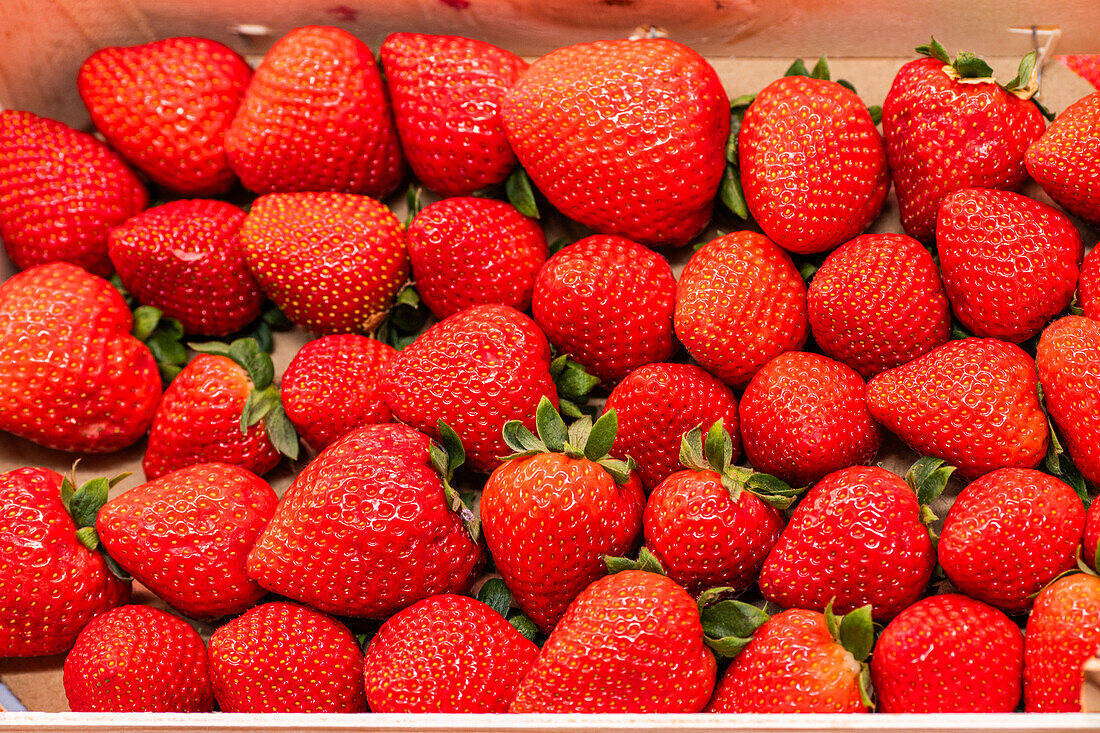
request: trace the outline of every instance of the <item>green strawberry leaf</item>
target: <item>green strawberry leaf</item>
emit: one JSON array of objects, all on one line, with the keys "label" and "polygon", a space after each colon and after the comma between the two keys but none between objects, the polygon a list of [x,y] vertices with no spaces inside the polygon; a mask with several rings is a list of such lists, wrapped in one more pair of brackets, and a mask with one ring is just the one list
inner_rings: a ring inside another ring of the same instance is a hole
[{"label": "green strawberry leaf", "polygon": [[506,422],[503,428],[503,438],[507,446],[516,453],[509,458],[548,452],[547,446],[517,419]]},{"label": "green strawberry leaf", "polygon": [[503,617],[507,618],[512,602],[512,594],[502,579],[498,578],[491,578],[484,583],[477,593],[477,599],[489,606]]},{"label": "green strawberry leaf", "polygon": [[836,83],[854,93],[858,94],[856,87],[849,81],[845,79],[837,79]]},{"label": "green strawberry leaf", "polygon": [[529,177],[526,172],[521,166],[517,166],[505,181],[505,188],[507,197],[511,204],[524,215],[536,219],[541,218],[536,202],[533,187]]},{"label": "green strawberry leaf", "polygon": [[628,482],[633,471],[637,468],[637,464],[629,455],[625,460],[606,458],[596,461],[596,463],[609,473],[617,484],[624,484]]},{"label": "green strawberry leaf", "polygon": [[1038,108],[1040,112],[1047,121],[1051,122],[1055,120],[1056,114],[1037,100],[1035,97],[1031,97],[1030,101]]},{"label": "green strawberry leaf", "polygon": [[714,588],[704,592],[697,602],[706,645],[722,657],[732,658],[742,651],[751,641],[753,635],[759,627],[769,619],[770,615],[764,610],[750,604],[735,600],[720,600],[734,591],[729,588]]},{"label": "green strawberry leaf", "polygon": [[865,663],[861,663],[860,667],[859,688],[861,702],[867,710],[874,710],[876,707],[871,679],[870,666]]},{"label": "green strawberry leaf", "polygon": [[590,374],[567,354],[562,354],[553,359],[550,366],[550,373],[558,393],[559,401],[576,402],[587,401],[588,395],[600,383],[600,379]]},{"label": "green strawberry leaf", "polygon": [[569,454],[575,456],[584,455],[585,451],[593,425],[593,421],[591,417],[582,415],[568,426],[568,436],[567,448],[572,448]]},{"label": "green strawberry leaf", "polygon": [[79,528],[76,532],[76,536],[79,542],[86,548],[91,551],[95,551],[99,546],[99,540],[97,532],[94,526],[86,526]]},{"label": "green strawberry leaf", "polygon": [[104,546],[100,543],[98,550],[104,561],[109,571],[117,578],[125,582],[131,582],[132,578],[127,571],[123,569],[115,559],[107,553]]},{"label": "green strawberry leaf", "polygon": [[743,220],[747,220],[749,216],[747,205],[742,186],[739,179],[739,169],[731,163],[727,165],[722,177],[719,189],[719,197],[721,201],[731,213]]},{"label": "green strawberry leaf", "polygon": [[960,77],[970,79],[984,79],[993,77],[993,70],[986,61],[972,53],[963,51],[959,53],[952,65],[958,73]]},{"label": "green strawberry leaf", "polygon": [[422,191],[420,187],[410,185],[406,193],[407,214],[404,223],[405,227],[408,228],[422,209],[423,208],[422,197]]},{"label": "green strawberry leaf", "polygon": [[161,310],[152,306],[141,306],[133,311],[133,323],[131,335],[143,342],[151,335],[159,323],[163,313]]},{"label": "green strawberry leaf", "polygon": [[[1048,415],[1048,426],[1049,436],[1047,453],[1044,459],[1043,468],[1044,472],[1061,480],[1072,487],[1083,503],[1087,510],[1093,500],[1088,492],[1088,488],[1083,476],[1065,449],[1053,424]],[[1040,402],[1043,398],[1040,385]]]},{"label": "green strawberry leaf", "polygon": [[1003,86],[1008,91],[1013,91],[1022,90],[1028,87],[1031,83],[1035,72],[1036,64],[1036,53],[1032,50],[1022,58],[1018,68],[1017,76]]},{"label": "green strawberry leaf", "polygon": [[77,528],[94,527],[99,510],[107,503],[110,484],[107,478],[95,478],[84,483],[73,493],[69,505],[69,511]]},{"label": "green strawberry leaf", "polygon": [[905,478],[907,483],[917,496],[919,503],[923,506],[927,506],[937,499],[943,492],[951,476],[956,471],[955,467],[947,464],[944,460],[929,456],[924,456],[914,463],[906,474]]},{"label": "green strawberry leaf", "polygon": [[274,368],[270,355],[262,351],[255,339],[249,338],[239,338],[230,344],[227,356],[240,366],[245,369],[256,390],[264,390],[271,385],[274,378]]},{"label": "green strawberry leaf", "polygon": [[823,80],[827,81],[831,79],[831,73],[825,56],[823,54],[819,59],[813,68],[809,73],[809,76],[814,79]]},{"label": "green strawberry leaf", "polygon": [[869,105],[867,109],[874,125],[877,126],[882,123],[883,111],[882,106],[876,105]]},{"label": "green strawberry leaf", "polygon": [[[66,509],[71,512],[71,500],[75,492],[75,487],[69,477],[64,477],[61,486],[61,497],[63,505]],[[73,469],[75,473],[75,464]]]},{"label": "green strawberry leaf", "polygon": [[798,58],[788,68],[783,75],[785,77],[791,77],[796,76],[809,77],[810,73],[802,59]]},{"label": "green strawberry leaf", "polygon": [[549,451],[559,453],[564,451],[565,444],[568,439],[568,432],[564,421],[548,397],[544,395],[541,399],[536,409],[536,423],[538,436]]},{"label": "green strawberry leaf", "polygon": [[548,252],[551,256],[560,251],[571,243],[567,237],[558,237],[548,244]]},{"label": "green strawberry leaf", "polygon": [[732,458],[732,441],[728,432],[724,429],[722,418],[712,424],[707,433],[703,447],[704,455],[711,469],[719,473],[725,473],[730,466]]},{"label": "green strawberry leaf", "polygon": [[273,409],[281,404],[279,392],[273,385],[269,385],[265,390],[253,390],[249,393],[242,411],[240,422],[240,430],[242,435],[247,434],[249,428],[262,420],[271,413]]},{"label": "green strawberry leaf", "polygon": [[616,410],[612,408],[608,410],[595,421],[584,445],[580,446],[583,450],[586,458],[593,461],[597,461],[608,456],[614,443],[618,428],[618,422]]},{"label": "green strawberry leaf", "polygon": [[415,340],[430,317],[430,311],[424,303],[412,283],[406,283],[398,293],[388,315],[375,332],[373,337],[400,351]]},{"label": "green strawberry leaf", "polygon": [[264,421],[266,434],[272,445],[279,453],[286,456],[292,460],[296,460],[299,455],[299,442],[298,435],[292,423],[286,415],[281,403],[274,405],[266,415]]},{"label": "green strawberry leaf", "polygon": [[288,330],[293,327],[293,323],[278,306],[271,302],[267,302],[261,314],[261,321],[274,330]]},{"label": "green strawberry leaf", "polygon": [[443,475],[449,480],[458,469],[465,463],[466,455],[460,436],[444,420],[438,419],[437,426],[441,443],[447,459],[444,465]]},{"label": "green strawberry leaf", "polygon": [[709,471],[711,467],[704,454],[703,448],[702,429],[700,425],[684,433],[681,440],[679,459],[680,463],[686,468],[697,471]]},{"label": "green strawberry leaf", "polygon": [[228,357],[230,345],[222,342],[212,341],[214,342],[192,342],[187,344],[189,348],[197,352],[201,353]]},{"label": "green strawberry leaf", "polygon": [[108,281],[119,293],[122,297],[128,308],[133,308],[134,301],[129,291],[122,282],[121,277],[116,273],[112,274]]},{"label": "green strawberry leaf", "polygon": [[872,619],[872,605],[866,605],[842,616],[839,622],[839,633],[837,637],[842,646],[850,652],[857,661],[862,662],[868,658],[874,645],[874,629]]},{"label": "green strawberry leaf", "polygon": [[934,58],[945,64],[950,64],[950,59],[945,47],[932,37],[929,44],[916,47],[916,53]]},{"label": "green strawberry leaf", "polygon": [[539,633],[537,627],[531,619],[525,615],[521,614],[517,614],[506,620],[523,636],[528,640],[533,642]]},{"label": "green strawberry leaf", "polygon": [[627,570],[637,570],[662,575],[666,575],[664,568],[659,561],[648,548],[643,546],[640,550],[637,560],[624,557],[602,556],[609,574],[615,574]]}]

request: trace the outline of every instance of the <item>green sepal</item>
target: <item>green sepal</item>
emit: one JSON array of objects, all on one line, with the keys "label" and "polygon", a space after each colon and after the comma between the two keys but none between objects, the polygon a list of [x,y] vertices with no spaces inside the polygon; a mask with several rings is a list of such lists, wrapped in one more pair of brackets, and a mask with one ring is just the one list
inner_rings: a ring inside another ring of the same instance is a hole
[{"label": "green sepal", "polygon": [[634,559],[623,557],[603,556],[603,560],[609,574],[615,574],[627,570],[637,570],[662,575],[667,574],[659,561],[648,548],[643,546],[639,551],[638,558]]},{"label": "green sepal", "polygon": [[67,511],[71,511],[71,500],[75,492],[75,488],[72,481],[68,477],[64,477],[61,486],[61,497],[63,505]]},{"label": "green sepal", "polygon": [[274,330],[287,330],[293,327],[293,323],[277,305],[272,302],[268,302],[261,313],[260,320]]},{"label": "green sepal", "polygon": [[535,641],[538,634],[538,628],[530,618],[523,614],[517,614],[507,619],[510,624],[523,636],[529,641]]},{"label": "green sepal", "polygon": [[845,79],[839,79],[835,81],[839,85],[858,95],[858,92],[855,86],[849,81]]},{"label": "green sepal", "polygon": [[1093,573],[1100,573],[1100,542],[1098,542],[1097,547],[1094,553],[1093,562]]},{"label": "green sepal", "polygon": [[815,274],[820,268],[820,266],[810,261],[804,261],[799,266],[799,272],[802,278],[807,284],[811,282]]},{"label": "green sepal", "polygon": [[566,453],[572,457],[579,457],[585,455],[585,449],[592,431],[593,423],[592,418],[586,415],[583,415],[568,426],[568,440],[566,446]]},{"label": "green sepal", "polygon": [[226,355],[236,363],[246,370],[256,390],[260,391],[264,390],[272,384],[274,377],[274,367],[270,355],[264,352],[254,338],[241,338],[233,341],[230,345]]},{"label": "green sepal", "polygon": [[730,162],[724,170],[719,189],[719,198],[729,211],[742,220],[747,220],[749,216],[746,199],[739,178],[739,168]]},{"label": "green sepal", "polygon": [[1036,54],[1034,50],[1026,54],[1021,60],[1018,68],[1016,77],[1002,86],[1008,91],[1015,91],[1024,89],[1030,85],[1036,64]]},{"label": "green sepal", "polygon": [[864,706],[867,710],[874,710],[876,707],[871,678],[870,667],[866,662],[860,664],[859,690],[861,701]]},{"label": "green sepal", "polygon": [[69,512],[77,528],[94,527],[99,510],[108,502],[108,493],[110,486],[108,479],[100,477],[84,482],[72,495],[69,504]]},{"label": "green sepal", "polygon": [[507,197],[510,203],[525,216],[538,219],[540,215],[535,198],[533,186],[527,173],[521,166],[517,166],[505,181],[505,188]]},{"label": "green sepal", "polygon": [[560,402],[567,402],[574,403],[587,401],[588,395],[600,382],[599,378],[590,374],[567,354],[562,354],[552,360],[550,366],[550,374],[555,386]]},{"label": "green sepal", "polygon": [[566,237],[558,237],[548,244],[548,254],[552,256],[560,251],[572,242]]},{"label": "green sepal", "polygon": [[961,78],[972,79],[984,79],[993,77],[993,70],[987,62],[971,52],[959,52],[952,65]]},{"label": "green sepal", "polygon": [[151,306],[140,306],[133,312],[133,322],[132,335],[145,344],[154,358],[164,385],[168,385],[187,363],[187,352],[180,340],[184,334],[182,325],[178,319],[164,317],[161,310]]},{"label": "green sepal", "polygon": [[831,634],[858,662],[862,662],[868,658],[874,645],[874,627],[872,617],[872,606],[868,604],[838,618],[833,611],[833,603],[831,599],[825,610],[826,623]]},{"label": "green sepal", "polygon": [[1038,108],[1040,112],[1047,121],[1048,122],[1054,121],[1056,117],[1055,113],[1041,103],[1033,96],[1029,100]]},{"label": "green sepal", "polygon": [[505,460],[532,455],[548,451],[547,446],[518,420],[510,420],[505,423],[502,432],[504,443],[515,452],[503,459]]},{"label": "green sepal", "polygon": [[76,532],[76,536],[79,542],[86,548],[91,551],[96,551],[100,544],[97,532],[94,526],[87,526],[79,528]]},{"label": "green sepal", "polygon": [[831,73],[825,56],[823,55],[818,60],[809,74],[810,78],[821,80],[831,80]]},{"label": "green sepal", "polygon": [[598,461],[608,456],[613,446],[618,429],[618,422],[616,410],[612,408],[603,413],[593,424],[585,442],[582,447],[585,457],[593,461]]},{"label": "green sepal", "polygon": [[247,434],[248,429],[266,417],[277,405],[281,404],[278,390],[274,385],[270,385],[262,390],[252,390],[247,397],[240,419],[240,430],[242,435]]},{"label": "green sepal", "polygon": [[406,191],[406,198],[407,212],[404,224],[407,229],[410,226],[423,207],[422,198],[422,188],[411,184]]},{"label": "green sepal", "polygon": [[937,41],[933,36],[929,44],[916,47],[916,52],[923,55],[939,60],[946,65],[951,63],[949,55],[944,46]]},{"label": "green sepal", "polygon": [[809,77],[810,73],[804,62],[801,58],[798,58],[790,65],[783,75],[785,77],[795,77],[793,76]]},{"label": "green sepal", "polygon": [[188,348],[200,353],[221,356],[228,356],[229,352],[229,345],[223,342],[214,341],[210,342],[192,342],[188,344]]},{"label": "green sepal", "polygon": [[681,464],[686,468],[698,471],[705,471],[712,470],[703,452],[702,427],[698,426],[684,433],[681,440],[679,459]]},{"label": "green sepal", "polygon": [[482,585],[477,594],[477,599],[489,606],[503,617],[507,618],[512,602],[512,595],[502,578],[491,578]]},{"label": "green sepal", "polygon": [[625,460],[621,459],[606,458],[601,459],[595,462],[611,475],[617,484],[624,484],[628,482],[633,471],[637,468],[637,464],[629,455]]},{"label": "green sepal", "polygon": [[466,455],[460,436],[441,418],[437,423],[437,428],[440,438],[440,442],[445,453],[447,459],[444,465],[444,476],[449,480],[457,470],[465,463]]},{"label": "green sepal", "polygon": [[[1084,507],[1088,509],[1092,501],[1084,478],[1064,447],[1053,424],[1048,415],[1048,429],[1049,435],[1047,452],[1043,464],[1043,471],[1057,478],[1072,487],[1083,503]],[[1039,400],[1042,405],[1044,399],[1040,384]]]},{"label": "green sepal", "polygon": [[108,281],[118,292],[126,304],[128,308],[133,308],[134,299],[127,288],[126,288],[117,272],[114,272],[108,280]]},{"label": "green sepal", "polygon": [[724,428],[721,417],[711,425],[704,440],[703,453],[711,469],[719,473],[724,473],[731,465],[733,453],[731,436]]},{"label": "green sepal", "polygon": [[132,336],[143,342],[151,335],[158,324],[163,314],[161,310],[152,306],[144,305],[137,308],[133,311],[133,325],[131,331]]},{"label": "green sepal", "polygon": [[736,600],[725,600],[724,598],[735,593],[733,588],[712,588],[701,594],[697,602],[697,606],[704,632],[704,640],[707,646],[720,656],[730,658],[735,656],[748,645],[757,629],[770,618],[770,614],[758,607]]},{"label": "green sepal", "polygon": [[100,544],[98,547],[98,551],[103,558],[108,569],[115,577],[124,582],[129,582],[133,579],[128,572],[124,569],[119,564],[114,558],[107,553],[104,545]]},{"label": "green sepal", "polygon": [[947,464],[944,460],[929,456],[924,456],[914,463],[906,474],[905,479],[907,483],[917,496],[918,501],[922,506],[927,507],[941,495],[956,467]]},{"label": "green sepal", "polygon": [[544,395],[540,400],[535,414],[538,437],[550,452],[563,452],[568,438],[568,432],[565,422],[548,397]]},{"label": "green sepal", "polygon": [[299,455],[299,440],[297,432],[284,410],[281,402],[272,407],[270,411],[264,417],[265,432],[273,447],[281,454],[295,461]]},{"label": "green sepal", "polygon": [[883,115],[883,108],[879,105],[868,105],[867,110],[874,125],[877,126],[881,123]]},{"label": "green sepal", "polygon": [[412,283],[406,283],[398,293],[388,314],[372,335],[377,339],[397,350],[401,350],[415,341],[430,317],[430,311],[424,303]]}]

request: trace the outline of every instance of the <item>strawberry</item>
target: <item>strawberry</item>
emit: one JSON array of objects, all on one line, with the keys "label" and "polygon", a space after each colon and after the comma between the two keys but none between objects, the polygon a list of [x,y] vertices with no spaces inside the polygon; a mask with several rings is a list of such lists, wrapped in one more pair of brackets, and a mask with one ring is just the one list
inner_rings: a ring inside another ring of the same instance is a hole
[{"label": "strawberry", "polygon": [[106,479],[94,479],[75,491],[73,484],[56,472],[43,468],[22,468],[0,474],[0,555],[0,592],[0,658],[51,655],[69,650],[81,629],[96,615],[128,601],[131,588],[110,570],[105,556],[94,550],[98,547],[93,528],[96,513],[106,500],[109,483]]},{"label": "strawberry", "polygon": [[1056,57],[1059,61],[1076,74],[1086,80],[1096,88],[1100,90],[1100,55],[1065,55]]},{"label": "strawberry", "polygon": [[1089,506],[1087,512],[1082,544],[1082,560],[1095,571],[1100,564],[1098,560],[1098,553],[1100,553],[1100,502],[1093,501]]},{"label": "strawberry", "polygon": [[312,448],[319,451],[355,428],[370,424],[389,422],[391,410],[383,400],[380,389],[380,376],[396,352],[393,348],[377,340],[354,334],[325,336],[306,343],[292,359],[283,376],[281,384],[281,396],[286,414],[298,432]]},{"label": "strawberry", "polygon": [[543,397],[537,407],[537,437],[518,421],[509,421],[504,428],[504,440],[516,452],[491,474],[481,496],[480,511],[487,544],[497,568],[521,609],[545,632],[552,630],[575,597],[591,582],[605,574],[603,555],[623,555],[636,548],[641,534],[644,493],[632,462],[609,458],[617,426],[615,412],[608,412],[593,424],[588,416],[577,420],[567,432],[566,425],[548,398]]},{"label": "strawberry", "polygon": [[886,628],[878,639],[870,667],[879,712],[891,713],[1013,713],[1021,697],[1024,639],[1019,628],[1006,615],[989,605],[958,594],[947,594],[922,599],[900,613]]},{"label": "strawberry", "polygon": [[1053,477],[1031,469],[1000,469],[975,480],[960,493],[947,514],[937,548],[939,561],[947,576],[959,591],[1011,613],[1025,612],[1031,605],[1033,595],[1060,574],[1074,566],[1085,526],[1085,510],[1080,499],[1068,485]]},{"label": "strawberry", "polygon": [[479,575],[485,562],[470,513],[449,483],[454,470],[463,462],[461,447],[452,431],[444,430],[446,448],[441,448],[424,435],[405,425],[385,424],[358,428],[332,443],[297,475],[248,557],[248,574],[265,588],[333,614],[384,619],[399,610],[434,594],[464,592]]},{"label": "strawberry", "polygon": [[502,98],[501,116],[508,139],[530,178],[551,204],[569,217],[601,233],[619,235],[648,246],[679,246],[687,243],[707,225],[725,165],[724,149],[729,133],[729,102],[716,72],[704,58],[681,43],[657,38],[581,43],[558,49],[537,60]]},{"label": "strawberry", "polygon": [[248,577],[245,567],[246,556],[274,512],[278,499],[268,483],[243,468],[222,463],[206,463],[188,466],[131,489],[107,503],[99,513],[95,528],[108,553],[131,575],[181,613],[192,618],[209,619],[241,613],[259,602],[266,592]]},{"label": "strawberry", "polygon": [[937,266],[929,252],[917,241],[904,235],[884,233],[863,235],[846,243],[830,254],[815,274],[808,288],[808,316],[815,341],[825,354],[850,366],[866,378],[906,363],[947,342],[950,332],[950,316],[947,299]]},{"label": "strawberry", "polygon": [[442,319],[474,305],[500,303],[524,312],[530,308],[536,275],[549,254],[545,235],[538,224],[508,203],[491,199],[472,197],[443,199],[422,209],[408,226],[407,243],[413,278],[420,297],[436,317]]},{"label": "strawberry", "polygon": [[515,54],[484,42],[461,37],[410,33],[394,33],[387,37],[381,48],[381,60],[402,147],[413,173],[425,186],[445,197],[465,196],[503,181],[517,163],[506,137],[500,115],[502,97],[529,65]]},{"label": "strawberry", "polygon": [[675,333],[693,358],[705,369],[732,386],[744,387],[764,364],[785,351],[798,350],[804,345],[809,332],[805,283],[788,255],[766,236],[747,230],[722,236],[708,243],[694,254],[685,266],[678,283],[674,319]]},{"label": "strawberry", "polygon": [[1058,579],[1039,593],[1028,621],[1025,636],[1024,667],[1024,702],[1026,712],[1081,712],[1082,668],[1086,661],[1100,652],[1100,578],[1090,574],[1078,573]]},{"label": "strawberry", "polygon": [[1078,300],[1085,316],[1094,320],[1100,321],[1100,248],[1094,247],[1085,257],[1080,272],[1078,288]]},{"label": "strawberry", "polygon": [[963,477],[974,478],[1003,467],[1034,468],[1045,456],[1049,437],[1046,420],[1038,400],[1038,379],[1033,361],[1020,347],[993,339],[969,338],[950,342],[904,365],[879,374],[868,383],[867,403],[873,417],[919,453],[941,458],[956,466]]},{"label": "strawberry", "polygon": [[165,316],[178,319],[186,333],[216,336],[225,336],[240,330],[260,315],[263,303],[263,293],[245,263],[238,234],[246,214],[232,204],[211,200],[178,200],[148,210],[131,218],[109,232],[108,253],[123,285],[138,302],[159,308]]},{"label": "strawberry", "polygon": [[961,188],[976,187],[1010,190],[1018,188],[1027,177],[1023,159],[1029,145],[1041,136],[1045,126],[1039,107],[1028,100],[1038,87],[1033,83],[1034,53],[1028,54],[1022,61],[1016,78],[1003,87],[992,78],[992,69],[974,54],[963,52],[952,62],[943,46],[933,39],[929,45],[918,47],[917,51],[927,57],[906,63],[898,72],[883,105],[882,124],[903,227],[908,235],[927,243],[934,240],[937,212],[944,196]]},{"label": "strawberry", "polygon": [[228,345],[221,343],[191,344],[202,352],[173,379],[156,409],[142,465],[147,479],[151,481],[175,470],[199,463],[222,462],[237,466],[262,476],[278,464],[282,454],[295,459],[298,453],[298,438],[281,405],[278,389],[273,383],[274,371],[270,357],[261,351],[253,338],[243,338]]},{"label": "strawberry", "polygon": [[673,332],[673,313],[676,294],[676,281],[668,262],[659,255],[640,245],[620,237],[592,235],[560,250],[543,265],[536,278],[532,306],[533,318],[559,352],[568,353],[588,372],[608,384],[616,383],[637,367],[669,359],[678,349]]},{"label": "strawberry", "polygon": [[109,283],[71,264],[59,262],[34,267],[13,276],[0,285],[0,429],[54,449],[88,453],[107,453],[123,449],[140,439],[149,427],[162,389],[156,363],[148,348],[130,334],[134,319],[120,294]]},{"label": "strawberry", "polygon": [[649,491],[680,469],[680,450],[683,436],[693,428],[712,425],[720,419],[731,438],[731,460],[736,460],[740,454],[740,440],[737,399],[729,387],[699,367],[690,364],[656,363],[638,368],[625,377],[611,392],[606,401],[604,411],[616,410],[618,427],[613,450],[617,455],[628,455],[637,462],[637,473]]},{"label": "strawberry", "polygon": [[92,620],[81,632],[65,660],[63,678],[65,693],[72,712],[212,712],[214,701],[207,650],[199,634],[180,618],[149,606],[127,605],[106,612]]},{"label": "strawberry", "polygon": [[396,354],[381,377],[381,391],[395,418],[436,438],[440,419],[447,423],[461,437],[471,469],[487,473],[496,468],[507,451],[501,432],[506,422],[517,419],[533,428],[535,411],[541,397],[546,396],[557,404],[557,391],[550,373],[550,349],[544,335],[528,317],[506,305],[482,305],[463,310],[430,327],[406,348]]},{"label": "strawberry", "polygon": [[1076,316],[1067,316],[1053,323],[1043,331],[1037,351],[1037,364],[1048,411],[1063,437],[1070,455],[1083,476],[1095,486],[1100,487],[1100,368],[1100,321]]},{"label": "strawberry", "polygon": [[814,483],[827,474],[850,466],[867,464],[875,457],[882,442],[882,430],[867,410],[864,380],[850,367],[826,357],[805,352],[787,352],[770,361],[754,375],[740,401],[740,424],[747,459],[757,470],[774,475],[792,485],[803,486]]},{"label": "strawberry", "polygon": [[964,326],[976,335],[1020,343],[1037,334],[1049,320],[1067,307],[1073,299],[1083,252],[1082,238],[1069,218],[1050,206],[1015,193],[990,189],[968,189],[959,190],[945,197],[939,210],[936,239],[946,292],[956,315]]},{"label": "strawberry", "polygon": [[260,197],[254,203],[239,233],[247,264],[265,292],[291,321],[310,331],[324,334],[374,330],[381,324],[395,296],[409,277],[408,258],[401,223],[385,205],[368,197],[336,193],[277,193]]},{"label": "strawberry", "polygon": [[105,278],[112,268],[107,256],[107,230],[144,209],[148,202],[148,193],[131,169],[112,151],[89,134],[75,130],[60,122],[19,111],[0,111],[0,239],[15,266],[22,270],[53,261],[70,262]]},{"label": "strawberry", "polygon": [[226,156],[224,139],[253,73],[244,59],[225,45],[208,39],[179,36],[131,47],[111,47],[98,50],[80,65],[76,86],[95,124],[108,143],[158,184],[187,196],[207,196],[226,192],[235,180]]},{"label": "strawberry", "polygon": [[367,701],[372,711],[378,713],[506,713],[519,685],[539,653],[538,648],[492,608],[481,601],[463,596],[445,594],[429,597],[399,612],[386,621],[371,641],[365,655],[364,677]]},{"label": "strawberry", "polygon": [[306,607],[291,603],[273,602],[256,607],[216,630],[210,637],[209,651],[214,692],[221,711],[227,712],[264,713],[365,712],[362,682],[363,655],[355,638],[339,621]]},{"label": "strawberry", "polygon": [[1050,197],[1068,212],[1094,225],[1100,225],[1100,189],[1093,175],[1100,163],[1100,90],[1075,102],[1056,118],[1044,134],[1027,149],[1026,163],[1028,172]]}]

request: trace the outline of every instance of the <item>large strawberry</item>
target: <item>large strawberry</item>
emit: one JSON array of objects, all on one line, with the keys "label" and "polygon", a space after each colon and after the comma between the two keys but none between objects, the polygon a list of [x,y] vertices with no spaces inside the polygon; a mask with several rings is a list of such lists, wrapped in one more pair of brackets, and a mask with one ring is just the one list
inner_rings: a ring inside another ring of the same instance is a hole
[{"label": "large strawberry", "polygon": [[148,202],[148,194],[131,169],[111,150],[89,134],[75,130],[62,123],[23,111],[0,111],[0,237],[13,263],[22,269],[54,261],[70,262],[98,275],[107,276],[112,268],[107,256],[107,237],[109,229],[144,209]]},{"label": "large strawberry", "polygon": [[1043,333],[1037,350],[1037,363],[1047,408],[1055,424],[1059,428],[1071,457],[1085,478],[1095,486],[1100,486],[1100,321],[1078,316],[1067,316],[1048,326]]},{"label": "large strawberry", "polygon": [[1078,290],[1078,301],[1084,315],[1089,318],[1100,321],[1100,248],[1094,247],[1085,257],[1080,272]]},{"label": "large strawberry", "polygon": [[1028,148],[1026,157],[1027,171],[1053,200],[1069,212],[1094,225],[1100,225],[1100,186],[1095,179],[1094,172],[1100,163],[1100,90],[1075,102],[1059,115],[1043,135]]},{"label": "large strawberry", "polygon": [[234,117],[253,72],[244,59],[225,45],[205,38],[175,37],[130,47],[107,47],[95,52],[81,65],[76,85],[95,125],[113,147],[157,183],[187,196],[217,195],[229,189],[235,179],[224,151],[224,136]]},{"label": "large strawberry", "polygon": [[1039,593],[1028,621],[1025,636],[1024,667],[1024,709],[1029,712],[1081,712],[1082,668],[1088,659],[1100,653],[1100,578],[1090,574],[1079,573],[1058,579]]},{"label": "large strawberry", "polygon": [[272,46],[256,70],[224,139],[231,168],[249,189],[258,193],[301,191],[333,191],[383,197],[395,189],[403,175],[404,166],[385,88],[371,49],[351,34],[335,27],[310,26],[293,29]]},{"label": "large strawberry", "polygon": [[620,235],[646,245],[684,245],[702,230],[711,217],[712,206],[725,166],[724,148],[729,134],[730,117],[727,97],[715,70],[696,51],[666,38],[580,43],[553,51],[539,59],[504,96],[501,113],[507,135],[518,158],[539,190],[564,214],[602,233]]}]

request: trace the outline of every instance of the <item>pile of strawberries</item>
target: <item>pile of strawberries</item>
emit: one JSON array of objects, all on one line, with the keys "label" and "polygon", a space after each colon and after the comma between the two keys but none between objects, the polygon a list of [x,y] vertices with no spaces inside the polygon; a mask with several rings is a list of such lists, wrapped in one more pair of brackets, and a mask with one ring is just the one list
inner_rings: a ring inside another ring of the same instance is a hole
[{"label": "pile of strawberries", "polygon": [[[215,41],[184,37],[94,53],[80,68],[77,88],[102,139],[25,111],[0,112],[0,237],[19,272],[0,286],[0,430],[75,455],[118,451],[145,438],[144,483],[107,500],[119,477],[79,481],[33,466],[0,475],[0,657],[67,654],[63,682],[72,709],[86,711],[389,712],[919,712],[1079,710],[1083,662],[1100,649],[1099,509],[1087,507],[1100,482],[1100,253],[1085,254],[1080,227],[1100,225],[1100,91],[1076,102],[1048,125],[1037,102],[1033,53],[1003,86],[973,53],[951,58],[935,40],[900,70],[882,108],[868,108],[851,86],[801,62],[758,93],[730,101],[713,68],[693,50],[664,38],[580,43],[532,62],[469,38],[394,33],[381,47],[381,70],[367,45],[338,28],[303,27],[278,40],[255,70]],[[271,358],[272,332],[290,323],[316,335],[277,376]],[[922,456],[904,478],[873,464],[891,433]],[[129,601],[132,578],[181,615],[217,626],[206,642],[182,617]],[[893,185],[905,233],[868,234]],[[300,470],[281,499],[262,477],[286,457]],[[966,483],[941,521],[929,508],[954,476]],[[383,203],[412,172],[406,223]],[[593,232],[577,241],[547,241],[546,220]],[[1014,194],[1030,175],[1059,207]],[[728,232],[687,249],[711,223]]]}]

